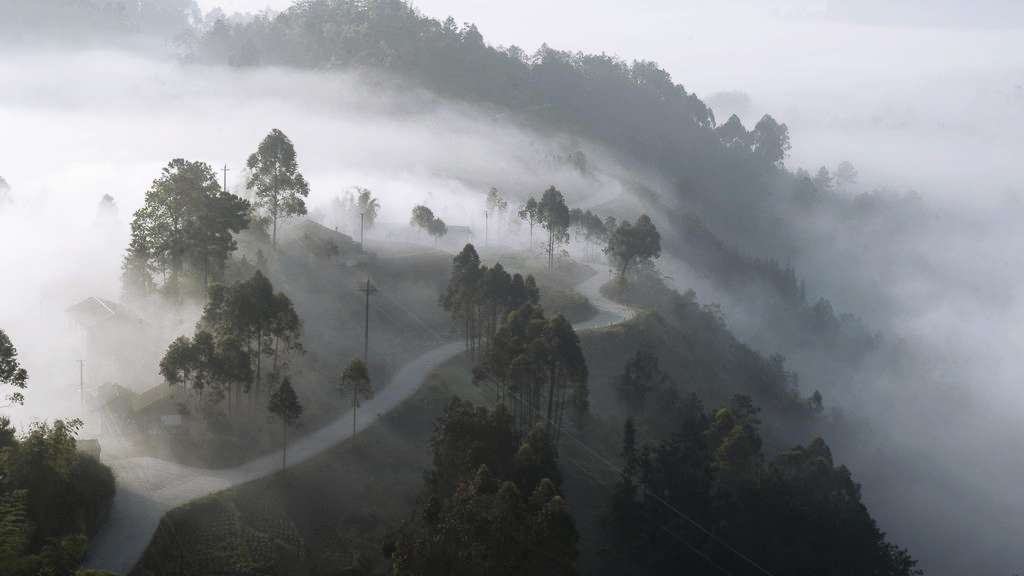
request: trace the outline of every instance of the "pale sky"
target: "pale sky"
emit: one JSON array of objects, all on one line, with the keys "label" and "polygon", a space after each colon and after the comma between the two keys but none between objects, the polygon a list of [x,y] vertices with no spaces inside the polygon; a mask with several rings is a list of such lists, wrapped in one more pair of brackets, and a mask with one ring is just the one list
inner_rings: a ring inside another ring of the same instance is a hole
[{"label": "pale sky", "polygon": [[[848,159],[860,168],[864,184],[927,191],[948,196],[976,183],[976,173],[1011,174],[1024,147],[1017,136],[1024,127],[1024,46],[1024,26],[1006,28],[1024,23],[1024,5],[1002,0],[969,3],[965,0],[874,0],[830,3],[832,12],[844,20],[822,18],[829,1],[774,0],[644,0],[610,3],[577,0],[520,0],[502,3],[485,0],[418,0],[413,4],[425,15],[441,20],[451,14],[459,23],[475,22],[488,43],[497,46],[516,45],[531,53],[545,42],[557,49],[616,55],[626,60],[654,60],[672,74],[674,80],[703,99],[723,91],[746,91],[754,104],[742,117],[749,128],[764,112],[789,125],[794,148],[786,166],[813,169]],[[199,0],[204,11],[219,4],[228,12],[288,8],[291,0]],[[941,159],[979,151],[979,146],[993,146],[983,154],[973,154],[977,162],[953,164]],[[909,126],[918,132],[910,139],[883,130]],[[1005,24],[1002,28],[950,25],[989,21]],[[993,186],[999,189],[1019,186],[1010,178]],[[888,18],[884,26],[860,24]],[[921,131],[927,131],[926,146],[919,146]],[[728,111],[716,110],[719,121],[725,121]]]}]

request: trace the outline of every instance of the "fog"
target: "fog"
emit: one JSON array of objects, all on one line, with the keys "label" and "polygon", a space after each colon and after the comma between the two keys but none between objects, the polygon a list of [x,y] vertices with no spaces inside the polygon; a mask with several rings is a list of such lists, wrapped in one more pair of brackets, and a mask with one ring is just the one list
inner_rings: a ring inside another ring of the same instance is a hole
[{"label": "fog", "polygon": [[[244,161],[271,128],[281,128],[295,143],[300,165],[312,188],[307,203],[312,216],[330,224],[330,202],[355,186],[368,187],[381,202],[380,224],[369,237],[416,241],[417,235],[408,225],[411,206],[424,202],[451,226],[471,226],[482,239],[486,191],[496,185],[513,207],[556,182],[573,204],[591,204],[619,196],[623,186],[614,174],[625,172],[596,147],[560,134],[528,134],[503,121],[499,112],[449,104],[414,88],[371,73],[333,74],[279,70],[242,71],[179,65],[171,60],[100,50],[80,51],[6,52],[0,62],[0,77],[8,81],[0,95],[0,173],[12,188],[13,204],[0,212],[0,246],[5,246],[0,324],[16,345],[31,382],[25,406],[9,410],[20,428],[35,419],[78,416],[79,359],[84,357],[84,339],[63,310],[91,295],[117,301],[120,293],[120,265],[129,241],[128,223],[163,166],[173,158],[205,161],[216,169],[228,165],[228,189],[244,196]],[[198,309],[177,310],[155,322],[162,347],[176,336],[191,333]],[[585,175],[556,158],[582,148],[609,173]],[[118,207],[117,219],[99,219],[96,208],[103,194],[112,195]],[[155,385],[159,349],[154,349],[150,372],[139,374],[134,389]],[[514,237],[491,222],[493,239]],[[87,392],[101,383],[85,382]],[[510,213],[502,224],[517,220]]]},{"label": "fog", "polygon": [[[426,15],[476,23],[489,43],[535,49],[540,45],[659,61],[689,90],[710,101],[720,122],[736,112],[750,128],[764,112],[789,125],[793,148],[786,167],[813,170],[849,159],[861,174],[851,194],[881,188],[918,194],[907,213],[855,225],[824,218],[794,222],[807,244],[792,254],[757,254],[790,260],[807,283],[811,301],[822,295],[885,334],[886,346],[855,373],[832,378],[810,351],[780,350],[747,301],[719,293],[668,253],[660,265],[681,290],[694,286],[701,301],[721,301],[733,332],[766,354],[783,351],[808,391],[819,387],[831,406],[867,429],[863,436],[835,443],[863,485],[866,504],[895,542],[909,547],[928,574],[1014,573],[1024,562],[1017,544],[1024,531],[1024,465],[1017,456],[1024,434],[1018,415],[1024,316],[1020,221],[1023,215],[1019,161],[1024,155],[1024,55],[1021,37],[1024,13],[1009,2],[928,4],[867,2],[694,2],[682,7],[666,0],[602,6],[570,0],[557,6],[531,1],[506,5],[460,0],[429,0],[415,3]],[[118,299],[120,266],[132,213],[162,166],[177,156],[229,167],[229,187],[241,194],[243,161],[272,127],[291,137],[312,190],[308,203],[313,212],[355,184],[369,188],[381,199],[384,230],[405,230],[411,205],[425,202],[451,225],[480,225],[485,191],[493,185],[514,202],[556,183],[574,205],[594,206],[619,194],[629,170],[597,146],[562,134],[531,134],[515,127],[500,112],[453,104],[371,72],[336,74],[279,70],[242,71],[175,64],[162,59],[92,49],[81,53],[8,51],[0,59],[0,173],[11,185],[15,205],[0,214],[5,282],[0,287],[0,325],[14,341],[31,376],[26,407],[12,411],[16,422],[76,414],[80,340],[62,310],[90,295]],[[584,176],[551,158],[583,149],[598,172]],[[117,200],[119,219],[96,222],[96,204],[105,192]],[[227,10],[283,9],[289,2],[212,2]],[[749,95],[747,104],[715,106],[715,96],[733,90]],[[669,189],[654,174],[632,174],[656,189]],[[165,329],[188,334],[192,326],[181,317]]]}]

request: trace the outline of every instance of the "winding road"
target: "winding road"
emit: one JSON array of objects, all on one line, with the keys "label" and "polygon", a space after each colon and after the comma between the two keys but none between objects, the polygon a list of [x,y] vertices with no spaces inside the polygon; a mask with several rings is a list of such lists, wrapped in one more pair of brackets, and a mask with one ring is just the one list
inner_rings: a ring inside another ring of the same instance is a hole
[{"label": "winding road", "polygon": [[[277,451],[236,467],[217,470],[191,467],[151,457],[141,457],[104,459],[104,463],[112,468],[117,482],[117,493],[113,501],[110,516],[100,533],[90,542],[84,564],[86,568],[107,570],[122,574],[128,573],[136,564],[149,544],[162,516],[172,509],[195,499],[272,474],[281,468],[282,453]],[[463,343],[459,341],[442,345],[423,354],[405,365],[375,397],[363,404],[362,414],[383,414],[413,395],[421,386],[427,376],[443,363],[463,351]],[[346,411],[328,425],[291,443],[288,448],[287,466],[293,466],[320,454],[352,436],[353,411]],[[596,274],[577,286],[577,291],[585,295],[599,311],[591,320],[575,325],[576,330],[605,326],[632,317],[631,309],[611,301],[600,294],[599,288],[605,279],[605,268],[591,265]],[[357,422],[357,432],[366,428],[374,419],[365,416]]]}]

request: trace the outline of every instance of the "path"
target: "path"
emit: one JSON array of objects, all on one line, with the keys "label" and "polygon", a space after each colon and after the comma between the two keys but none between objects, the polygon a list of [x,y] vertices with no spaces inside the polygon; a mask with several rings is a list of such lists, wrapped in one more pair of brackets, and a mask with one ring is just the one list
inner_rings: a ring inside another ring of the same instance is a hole
[{"label": "path", "polygon": [[[192,467],[150,457],[135,457],[104,461],[113,469],[117,482],[117,491],[108,520],[99,534],[90,542],[84,567],[108,570],[121,574],[129,572],[139,560],[152,538],[161,517],[170,510],[195,499],[272,474],[281,469],[281,452],[277,451],[234,468],[215,470]],[[462,341],[442,345],[423,354],[405,365],[376,396],[362,405],[360,413],[364,416],[357,421],[357,431],[361,431],[374,420],[365,415],[386,413],[414,394],[421,386],[425,378],[443,363],[464,350]],[[287,465],[293,466],[320,454],[352,436],[353,411],[347,411],[328,425],[291,443],[287,451]],[[603,267],[590,265],[598,273],[577,286],[578,291],[588,297],[599,312],[592,320],[575,325],[577,330],[603,326],[632,317],[631,309],[608,300],[598,290],[606,278]]]}]

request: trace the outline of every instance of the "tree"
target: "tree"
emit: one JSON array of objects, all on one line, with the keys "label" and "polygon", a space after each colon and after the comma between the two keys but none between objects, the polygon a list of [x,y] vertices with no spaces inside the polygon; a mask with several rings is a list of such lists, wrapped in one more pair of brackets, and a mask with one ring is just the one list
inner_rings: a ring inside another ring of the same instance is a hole
[{"label": "tree", "polygon": [[753,153],[768,163],[774,165],[781,165],[791,147],[787,126],[776,121],[766,113],[756,125],[751,134],[753,141]]},{"label": "tree", "polygon": [[557,441],[560,435],[565,406],[571,406],[579,413],[585,413],[589,409],[588,370],[586,361],[579,344],[579,338],[572,326],[560,313],[549,319],[542,332],[539,343],[541,347],[541,364],[546,375],[548,387],[546,429]]},{"label": "tree", "polygon": [[282,471],[286,466],[287,428],[296,426],[304,411],[303,407],[291,384],[290,378],[285,377],[278,388],[271,395],[267,407],[269,412],[282,423]]},{"label": "tree", "polygon": [[114,198],[109,194],[104,194],[97,206],[97,220],[102,221],[109,221],[116,220],[119,211]]},{"label": "tree", "polygon": [[177,405],[183,414],[197,409],[205,418],[217,418],[220,414],[218,405],[226,397],[230,399],[233,386],[251,381],[252,371],[248,356],[233,336],[225,335],[218,340],[207,330],[198,330],[191,340],[183,336],[172,342],[160,363],[160,373],[170,386],[181,386],[184,399]]},{"label": "tree", "polygon": [[501,197],[496,187],[491,187],[486,198],[486,206],[489,217],[495,218],[497,225],[495,228],[500,231],[503,218],[508,208],[508,202]]},{"label": "tree", "polygon": [[661,252],[660,235],[650,218],[645,214],[638,218],[635,225],[631,225],[628,221],[622,221],[608,237],[608,243],[603,252],[610,256],[620,264],[619,278],[624,278],[629,265],[634,260],[647,260],[660,257]]},{"label": "tree", "polygon": [[718,137],[720,141],[725,147],[735,150],[749,150],[750,135],[736,114],[732,114],[726,122],[715,128],[715,133]]},{"label": "tree", "polygon": [[638,349],[632,358],[627,361],[624,367],[623,373],[616,377],[613,382],[613,386],[627,407],[627,415],[632,416],[638,415],[642,411],[648,394],[657,388],[665,385],[669,377],[659,369],[659,359],[647,349]]},{"label": "tree", "polygon": [[231,235],[249,226],[248,202],[221,190],[216,175],[206,163],[175,159],[168,164],[146,193],[144,206],[135,212],[131,225],[132,239],[124,261],[122,279],[126,296],[144,296],[155,287],[153,272],[159,272],[165,280],[163,287],[165,293],[175,300],[181,297],[180,278],[185,275],[205,292],[210,277],[217,278],[222,274],[229,256],[237,247]]},{"label": "tree", "polygon": [[0,328],[0,386],[7,386],[15,389],[2,398],[8,403],[0,408],[5,408],[16,404],[21,406],[24,402],[24,395],[19,391],[27,388],[28,375],[26,370],[20,366],[17,360],[17,351],[13,344],[4,331]]},{"label": "tree", "polygon": [[548,262],[549,269],[554,267],[554,256],[556,246],[569,240],[568,230],[570,223],[570,212],[564,200],[563,194],[552,185],[544,192],[540,201],[537,205],[537,219],[549,233],[547,248]]},{"label": "tree", "polygon": [[283,132],[275,128],[260,143],[256,152],[249,156],[246,167],[251,171],[246,184],[247,190],[255,190],[258,206],[266,210],[273,222],[272,245],[276,248],[276,236],[278,220],[295,215],[305,215],[307,211],[303,198],[309,195],[309,185],[298,169],[295,150],[291,141]]},{"label": "tree", "polygon": [[529,223],[530,252],[532,253],[532,237],[534,224],[539,220],[539,207],[537,202],[532,196],[523,206],[522,206],[518,212],[519,218]]},{"label": "tree", "polygon": [[447,234],[448,228],[444,221],[439,218],[434,218],[428,226],[428,232],[435,240],[435,247],[437,244],[438,240]]},{"label": "tree", "polygon": [[573,519],[560,492],[561,475],[557,463],[557,452],[550,436],[539,428],[524,434],[514,428],[512,417],[502,404],[491,410],[454,398],[437,422],[429,444],[434,466],[426,473],[423,494],[410,522],[403,526],[392,557],[394,561],[392,574],[434,576],[491,574],[509,576],[522,574],[575,575],[578,536]]},{"label": "tree", "polygon": [[831,192],[833,188],[833,177],[825,166],[821,166],[814,177],[812,181],[814,185],[820,192],[825,193]]},{"label": "tree", "polygon": [[847,187],[857,183],[858,176],[858,172],[852,163],[848,161],[843,161],[838,166],[835,173],[835,180],[837,187],[840,191],[845,191]]},{"label": "tree", "polygon": [[[252,365],[251,377],[245,384],[245,392],[250,392],[251,384],[255,384],[255,398],[259,398],[264,375],[262,359],[265,355],[273,358],[271,374],[276,379],[288,365],[287,356],[292,353],[302,354],[304,350],[301,340],[302,323],[290,299],[282,292],[275,293],[272,284],[258,269],[252,277],[244,281],[235,282],[231,287],[218,284],[211,286],[210,299],[197,326],[197,330],[210,330],[220,338],[231,337],[244,350]],[[243,390],[241,386],[236,390],[239,397]]]},{"label": "tree", "polygon": [[337,388],[340,395],[345,396],[351,394],[351,403],[353,410],[353,442],[356,432],[356,412],[362,401],[372,399],[374,392],[366,365],[361,358],[356,357],[351,360],[344,369]]},{"label": "tree", "polygon": [[431,224],[436,220],[431,209],[424,205],[415,205],[412,210],[412,215],[410,221],[410,225],[418,228],[418,233],[425,229],[429,231]]},{"label": "tree", "polygon": [[358,193],[357,202],[357,206],[360,214],[363,214],[365,229],[373,229],[380,207],[379,199],[373,198],[371,191],[365,188],[355,187]]},{"label": "tree", "polygon": [[483,273],[481,269],[480,258],[473,244],[466,244],[462,251],[453,258],[452,270],[446,290],[439,298],[439,303],[443,309],[449,312],[456,326],[460,326],[465,339],[466,350],[470,350],[470,345],[473,340],[475,316],[474,309],[478,300],[480,281]]},{"label": "tree", "polygon": [[493,214],[502,214],[508,209],[508,204],[506,200],[501,197],[496,187],[491,187],[487,196],[486,203],[487,209]]}]

